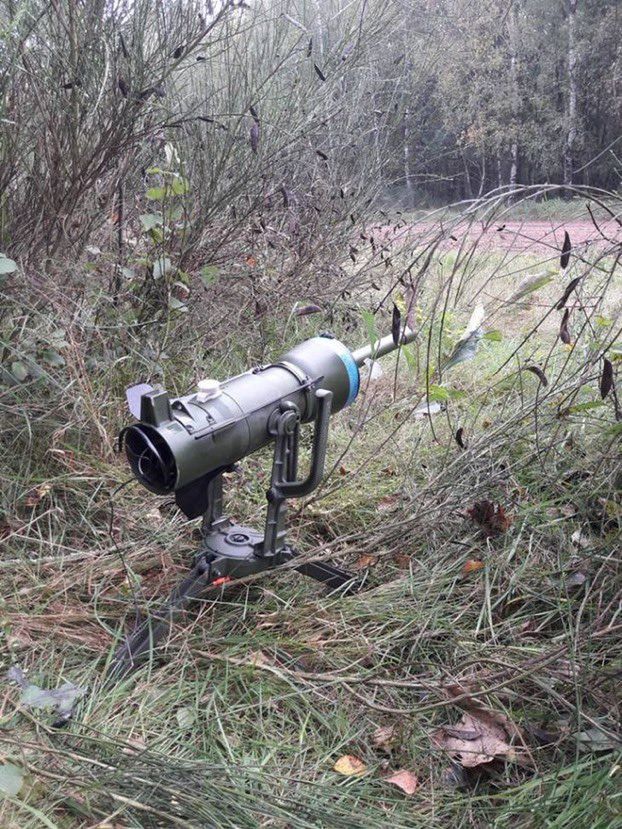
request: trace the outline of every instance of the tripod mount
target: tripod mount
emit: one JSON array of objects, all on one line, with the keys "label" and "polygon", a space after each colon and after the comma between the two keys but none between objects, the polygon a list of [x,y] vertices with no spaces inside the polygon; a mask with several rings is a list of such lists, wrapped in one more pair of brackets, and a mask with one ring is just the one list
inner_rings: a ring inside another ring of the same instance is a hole
[{"label": "tripod mount", "polygon": [[[234,470],[232,466],[218,469],[206,479],[205,502],[207,506],[203,514],[201,546],[195,556],[194,567],[185,579],[177,585],[164,605],[144,620],[137,620],[134,632],[127,637],[114,656],[108,675],[109,679],[119,679],[130,673],[149,657],[155,647],[170,631],[172,623],[193,603],[215,589],[225,587],[229,582],[269,570],[296,559],[298,552],[286,542],[285,520],[287,499],[304,496],[313,491],[322,479],[325,461],[329,422],[333,393],[320,388],[314,392],[315,409],[314,432],[309,472],[305,479],[297,479],[301,415],[297,406],[289,400],[282,401],[268,419],[268,430],[274,441],[274,453],[270,486],[266,494],[268,504],[264,532],[235,524],[223,510],[223,473]],[[328,585],[331,590],[342,588],[346,593],[362,586],[352,574],[324,562],[304,562],[294,568],[303,574]]]}]

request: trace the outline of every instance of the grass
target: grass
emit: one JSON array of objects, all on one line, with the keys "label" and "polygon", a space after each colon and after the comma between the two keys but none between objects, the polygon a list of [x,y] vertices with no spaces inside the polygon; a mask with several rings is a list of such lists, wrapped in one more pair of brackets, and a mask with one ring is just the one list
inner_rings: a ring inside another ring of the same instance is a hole
[{"label": "grass", "polygon": [[[620,825],[619,570],[621,517],[619,435],[610,399],[598,404],[599,363],[589,357],[619,335],[619,270],[610,256],[591,269],[573,313],[573,346],[558,341],[559,313],[522,342],[560,293],[559,279],[508,307],[516,282],[543,264],[527,254],[509,258],[494,251],[467,258],[443,256],[428,276],[429,297],[437,290],[453,299],[441,325],[430,300],[421,300],[421,339],[415,361],[386,359],[384,379],[365,385],[357,405],[333,419],[328,468],[334,471],[318,492],[290,508],[290,539],[301,548],[371,576],[367,588],[352,597],[331,593],[291,571],[268,574],[212,598],[175,629],[164,654],[116,688],[102,687],[103,668],[133,610],[161,597],[183,573],[197,544],[197,531],[166,501],[128,484],[124,461],[112,452],[115,433],[125,420],[123,389],[135,376],[157,376],[181,391],[207,370],[222,377],[243,369],[250,359],[267,359],[321,327],[314,319],[294,319],[280,338],[277,314],[241,348],[221,349],[227,331],[217,330],[206,354],[197,348],[197,332],[174,317],[163,354],[153,347],[158,332],[138,335],[105,300],[101,314],[108,325],[92,326],[78,307],[51,292],[49,304],[23,301],[4,325],[5,366],[18,360],[41,367],[42,376],[1,390],[7,465],[2,472],[3,663],[23,666],[31,682],[53,689],[67,680],[90,689],[72,721],[59,731],[51,714],[22,705],[18,688],[7,685],[0,711],[2,755],[24,773],[20,793],[0,801],[0,824],[9,827],[351,827],[615,827]],[[526,762],[502,758],[475,770],[464,769],[431,739],[440,727],[453,725],[478,702],[517,725]],[[443,412],[431,419],[410,417],[425,391],[425,371],[450,351],[484,289],[488,328],[501,331],[502,339],[482,340],[476,358],[431,379],[452,393]],[[229,507],[241,521],[261,525],[269,457],[248,458],[229,482]],[[510,519],[506,531],[489,537],[467,514],[476,501],[501,503]],[[396,769],[410,769],[420,781],[415,795],[407,796],[385,779]],[[364,775],[344,778],[332,769],[337,759],[349,753],[365,763]],[[365,338],[362,327],[347,333],[336,318],[337,333],[352,345]],[[542,365],[550,385],[517,366]],[[391,729],[390,747],[378,746],[377,729]],[[64,364],[46,362],[43,352],[54,345]],[[459,425],[465,430],[466,450],[454,440]]]}]

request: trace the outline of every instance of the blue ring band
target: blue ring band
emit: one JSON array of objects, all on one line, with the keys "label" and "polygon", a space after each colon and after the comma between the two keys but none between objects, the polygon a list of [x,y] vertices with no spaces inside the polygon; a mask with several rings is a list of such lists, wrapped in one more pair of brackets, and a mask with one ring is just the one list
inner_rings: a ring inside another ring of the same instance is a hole
[{"label": "blue ring band", "polygon": [[360,379],[359,370],[350,350],[344,344],[334,338],[331,342],[336,352],[344,364],[348,374],[349,382],[349,393],[345,406],[350,405],[356,398],[358,394],[360,385]]}]

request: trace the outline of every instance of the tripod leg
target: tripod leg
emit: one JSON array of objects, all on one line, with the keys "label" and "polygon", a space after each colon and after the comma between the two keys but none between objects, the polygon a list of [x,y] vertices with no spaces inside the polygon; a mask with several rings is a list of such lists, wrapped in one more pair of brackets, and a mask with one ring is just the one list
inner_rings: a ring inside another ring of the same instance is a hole
[{"label": "tripod leg", "polygon": [[204,562],[199,562],[190,573],[173,591],[165,604],[153,612],[143,621],[134,630],[117,650],[114,656],[106,678],[106,683],[112,683],[123,679],[144,663],[155,648],[170,632],[174,621],[186,610],[191,603],[202,597],[209,588],[217,587],[224,583],[223,579],[211,579],[209,566]]},{"label": "tripod leg", "polygon": [[333,590],[348,585],[347,589],[343,592],[348,593],[355,592],[363,586],[364,580],[346,571],[324,562],[309,562],[298,566],[294,568],[304,575],[326,584]]}]

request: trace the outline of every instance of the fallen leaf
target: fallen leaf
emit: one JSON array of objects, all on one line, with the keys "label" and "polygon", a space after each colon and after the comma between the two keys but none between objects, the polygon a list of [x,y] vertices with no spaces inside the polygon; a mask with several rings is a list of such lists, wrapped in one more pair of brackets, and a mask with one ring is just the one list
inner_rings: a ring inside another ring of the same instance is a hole
[{"label": "fallen leaf", "polygon": [[270,664],[269,660],[261,650],[256,650],[249,653],[249,664],[256,667],[259,667]]},{"label": "fallen leaf", "polygon": [[425,402],[418,406],[412,413],[413,417],[418,419],[442,412],[443,408],[442,403],[425,401]]},{"label": "fallen leaf", "polygon": [[484,568],[484,563],[480,560],[472,559],[468,559],[465,563],[463,567],[463,574],[467,575],[473,572],[476,572]]},{"label": "fallen leaf", "polygon": [[396,730],[394,726],[382,726],[377,729],[372,736],[372,743],[374,747],[388,753],[390,753],[396,741]]},{"label": "fallen leaf", "polygon": [[403,769],[396,772],[385,780],[390,783],[398,787],[407,795],[411,795],[416,791],[419,782],[416,776],[411,772]]},{"label": "fallen leaf", "polygon": [[393,561],[398,568],[402,570],[409,570],[411,561],[409,556],[404,554],[398,554],[393,557]]},{"label": "fallen leaf", "polygon": [[86,688],[77,686],[71,683],[65,683],[55,690],[47,690],[29,682],[26,676],[20,667],[16,665],[10,668],[7,674],[8,679],[17,683],[22,689],[20,703],[27,707],[37,709],[54,709],[62,719],[69,719],[77,702],[86,692]]},{"label": "fallen leaf", "polygon": [[464,768],[470,768],[489,763],[497,758],[508,759],[515,759],[515,751],[508,741],[508,736],[503,727],[492,718],[484,716],[484,711],[465,712],[456,726],[443,726],[432,735],[432,741],[437,747],[446,751],[460,763]]},{"label": "fallen leaf", "polygon": [[156,507],[151,510],[145,514],[145,518],[148,522],[150,526],[157,527],[163,523],[163,519],[160,510]]},{"label": "fallen leaf", "polygon": [[571,542],[576,546],[584,549],[590,547],[590,543],[589,539],[584,536],[580,530],[576,530],[571,537]]},{"label": "fallen leaf", "polygon": [[613,734],[609,734],[597,727],[592,727],[577,734],[577,740],[581,749],[595,751],[609,751],[613,749],[618,750],[622,747],[622,738]]},{"label": "fallen leaf", "polygon": [[181,707],[176,712],[176,717],[178,724],[181,729],[188,729],[196,722],[196,712],[187,707]]},{"label": "fallen leaf", "polygon": [[24,501],[25,506],[30,507],[36,507],[44,497],[49,494],[52,488],[51,484],[45,483],[30,490],[27,494]]},{"label": "fallen leaf", "polygon": [[475,502],[473,506],[467,510],[468,515],[483,531],[488,537],[497,536],[507,531],[511,525],[511,519],[507,514],[502,505],[493,503],[487,500]]},{"label": "fallen leaf", "polygon": [[253,268],[257,265],[257,261],[255,257],[251,255],[248,255],[246,259],[246,263],[249,267]]},{"label": "fallen leaf", "polygon": [[323,311],[318,305],[314,304],[309,304],[303,306],[297,307],[295,313],[296,316],[304,316],[309,315]]},{"label": "fallen leaf", "polygon": [[124,744],[122,750],[122,754],[131,755],[145,751],[147,747],[146,742],[140,737],[130,737],[124,741]]},{"label": "fallen leaf", "polygon": [[584,584],[587,579],[587,577],[585,573],[577,571],[568,575],[565,579],[564,583],[567,588],[573,588],[580,587]]},{"label": "fallen leaf", "polygon": [[378,562],[378,557],[373,555],[361,555],[357,560],[353,568],[358,571],[359,570],[366,569],[376,565]]},{"label": "fallen leaf", "polygon": [[6,763],[0,766],[0,794],[6,795],[14,797],[18,794],[23,784],[23,771],[18,767],[11,763]]},{"label": "fallen leaf", "polygon": [[383,512],[392,511],[398,501],[398,494],[389,494],[384,496],[378,501],[377,506],[377,510]]},{"label": "fallen leaf", "polygon": [[363,774],[367,771],[367,767],[360,759],[353,755],[344,755],[337,760],[333,767],[333,770],[344,776],[358,776]]}]

